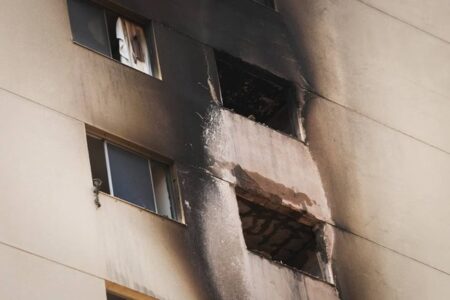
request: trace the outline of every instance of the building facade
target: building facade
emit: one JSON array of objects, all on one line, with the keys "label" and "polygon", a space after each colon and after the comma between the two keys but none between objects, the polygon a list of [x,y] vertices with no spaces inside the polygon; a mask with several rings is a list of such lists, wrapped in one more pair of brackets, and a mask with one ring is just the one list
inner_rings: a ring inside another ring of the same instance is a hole
[{"label": "building facade", "polygon": [[448,299],[450,291],[445,233],[449,231],[446,174],[450,173],[447,93],[450,76],[445,67],[450,55],[445,17],[450,8],[443,0],[431,4],[405,0],[403,6],[385,1],[205,0],[201,1],[165,0],[60,0],[22,1],[3,0],[1,9],[0,84],[0,283],[0,299],[99,299],[103,300],[194,299]]}]

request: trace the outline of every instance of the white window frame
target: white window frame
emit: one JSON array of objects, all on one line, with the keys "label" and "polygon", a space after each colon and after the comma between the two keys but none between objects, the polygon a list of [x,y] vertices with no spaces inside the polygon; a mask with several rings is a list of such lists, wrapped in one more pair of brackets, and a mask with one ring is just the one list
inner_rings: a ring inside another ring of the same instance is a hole
[{"label": "white window frame", "polygon": [[[126,199],[122,199],[114,194],[114,187],[112,181],[112,177],[110,164],[110,160],[108,150],[108,144],[118,147],[124,151],[128,152],[132,155],[139,156],[147,160],[153,197],[153,202],[155,209],[154,213],[162,216],[166,216],[158,211],[158,207],[155,189],[151,164],[152,161],[166,165],[170,170],[171,166],[168,164],[152,159],[133,150],[112,142],[106,139],[103,139],[107,172],[108,176],[108,180],[109,188],[111,196],[121,199],[131,204],[146,210],[154,212],[149,209],[140,206]],[[165,179],[170,181],[171,187],[170,186],[171,191],[168,191],[171,210],[171,216],[167,216],[169,219],[176,220],[178,219],[177,212],[175,208],[175,199],[172,199],[175,193],[173,185],[172,174],[170,174],[170,177]]]},{"label": "white window frame", "polygon": [[[173,161],[157,154],[153,154],[147,150],[138,146],[134,146],[130,143],[126,141],[121,141],[122,139],[103,132],[91,126],[87,126],[86,136],[101,140],[103,144],[103,148],[102,150],[104,154],[109,191],[107,194],[131,205],[169,219],[178,223],[184,224],[184,212],[179,191],[178,181],[176,177],[176,170]],[[112,181],[111,167],[108,149],[108,144],[119,148],[133,155],[135,155],[147,160],[149,171],[155,211],[139,205],[129,200],[116,196],[114,192],[114,187]],[[166,180],[166,184],[170,185],[168,189],[170,205],[170,215],[163,214],[158,211],[158,206],[152,170],[152,162],[163,165],[167,167]]]}]

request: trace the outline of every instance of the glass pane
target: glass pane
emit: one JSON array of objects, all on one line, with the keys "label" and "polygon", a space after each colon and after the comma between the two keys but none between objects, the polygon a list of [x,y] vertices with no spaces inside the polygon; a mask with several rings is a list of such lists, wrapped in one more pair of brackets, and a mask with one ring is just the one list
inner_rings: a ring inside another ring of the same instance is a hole
[{"label": "glass pane", "polygon": [[151,161],[151,165],[153,184],[154,189],[155,193],[157,210],[158,214],[167,216],[171,218],[175,218],[174,211],[172,206],[171,197],[171,187],[169,167],[166,165],[155,161]]},{"label": "glass pane", "polygon": [[71,27],[74,40],[85,46],[111,57],[111,53],[105,20],[104,9],[96,6],[85,0],[69,0],[68,2]]},{"label": "glass pane", "polygon": [[108,143],[108,152],[112,182],[113,195],[150,210],[155,211],[154,199],[153,194],[153,190],[151,185],[150,168],[148,160],[139,156]]},{"label": "glass pane", "polygon": [[104,141],[100,139],[89,136],[87,136],[88,149],[91,169],[92,177],[93,179],[98,178],[102,180],[102,184],[100,188],[101,192],[109,193],[109,185],[107,171],[105,156],[104,147]]}]

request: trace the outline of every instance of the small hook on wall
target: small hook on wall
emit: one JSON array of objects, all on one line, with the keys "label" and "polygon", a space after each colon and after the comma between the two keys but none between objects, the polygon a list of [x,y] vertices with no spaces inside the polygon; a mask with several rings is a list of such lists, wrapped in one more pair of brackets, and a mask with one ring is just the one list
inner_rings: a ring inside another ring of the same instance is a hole
[{"label": "small hook on wall", "polygon": [[99,200],[99,196],[100,188],[102,184],[103,183],[101,179],[97,178],[94,178],[93,181],[94,189],[95,199],[94,201],[98,209],[99,208],[101,207],[101,204]]}]

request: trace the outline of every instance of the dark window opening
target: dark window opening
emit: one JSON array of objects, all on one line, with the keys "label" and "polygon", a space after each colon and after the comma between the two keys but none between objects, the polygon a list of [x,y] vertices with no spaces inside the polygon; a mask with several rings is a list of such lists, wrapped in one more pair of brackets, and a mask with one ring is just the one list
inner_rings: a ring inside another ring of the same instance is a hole
[{"label": "dark window opening", "polygon": [[312,227],[301,223],[289,216],[274,210],[269,209],[241,197],[237,196],[240,217],[242,224],[243,233],[246,245],[249,250],[271,260],[276,261],[317,277],[321,277],[322,275],[318,258],[318,252],[315,234]]},{"label": "dark window opening", "polygon": [[294,117],[295,89],[291,83],[279,77],[257,67],[249,64],[222,52],[216,51],[215,53],[220,84],[222,100],[223,106],[241,115],[274,129],[291,135],[295,135]]},{"label": "dark window opening", "polygon": [[102,7],[88,0],[68,0],[70,22],[74,41],[133,68],[151,75],[155,74],[157,65],[156,51],[153,45],[152,31],[150,22],[143,23],[137,22],[121,15],[113,11]]},{"label": "dark window opening", "polygon": [[100,190],[127,201],[145,209],[149,210],[168,217],[172,219],[177,219],[177,211],[175,199],[176,195],[174,191],[173,177],[169,165],[146,157],[105,140],[92,136],[87,135],[87,138],[92,178],[101,179],[102,183]]}]

